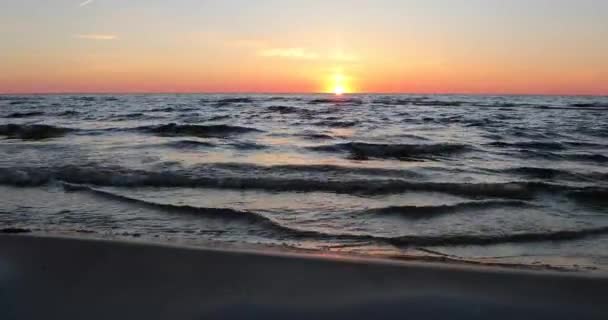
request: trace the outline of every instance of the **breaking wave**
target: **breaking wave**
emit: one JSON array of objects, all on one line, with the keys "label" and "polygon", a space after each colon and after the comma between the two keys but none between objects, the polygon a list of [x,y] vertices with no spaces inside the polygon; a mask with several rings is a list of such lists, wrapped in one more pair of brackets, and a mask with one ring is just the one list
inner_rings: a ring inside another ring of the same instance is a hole
[{"label": "breaking wave", "polygon": [[340,121],[326,120],[322,120],[324,121],[320,121],[313,123],[313,125],[320,126],[325,126],[335,128],[348,128],[356,126],[360,123],[356,121]]},{"label": "breaking wave", "polygon": [[18,112],[12,113],[6,116],[6,118],[22,118],[38,116],[44,115],[46,113],[39,111],[33,111],[29,112]]},{"label": "breaking wave", "polygon": [[520,208],[532,206],[529,202],[514,200],[489,200],[485,201],[465,202],[452,205],[428,206],[393,206],[366,210],[356,214],[395,215],[410,219],[418,219],[431,218],[442,215],[467,211],[475,211],[499,208]]},{"label": "breaking wave", "polygon": [[242,104],[251,103],[255,101],[251,98],[224,98],[217,101],[216,100],[216,105],[221,106],[226,106],[234,104]]},{"label": "breaking wave", "polygon": [[66,128],[47,125],[37,124],[28,125],[10,124],[0,125],[0,136],[5,136],[11,139],[34,140],[40,140],[52,138],[60,137],[70,132],[75,131],[75,129]]},{"label": "breaking wave", "polygon": [[63,186],[66,191],[73,191],[86,192],[111,200],[139,206],[156,210],[160,210],[166,213],[185,214],[215,219],[221,219],[231,221],[258,225],[269,230],[293,235],[299,237],[316,237],[322,234],[316,232],[289,228],[284,226],[277,222],[258,213],[227,208],[215,208],[197,207],[185,205],[162,204],[125,196],[116,193],[75,184],[64,183]]},{"label": "breaking wave", "polygon": [[506,147],[515,148],[530,149],[549,150],[553,150],[555,151],[562,150],[565,148],[561,143],[555,142],[530,141],[528,142],[514,142],[510,143],[506,142],[494,142],[489,144],[492,146],[506,148]]},{"label": "breaking wave", "polygon": [[237,134],[241,134],[255,132],[261,132],[261,130],[246,127],[226,125],[221,124],[217,125],[180,125],[173,123],[165,125],[140,127],[137,130],[151,133],[162,136],[183,136],[206,137],[225,137]]},{"label": "breaking wave", "polygon": [[[409,191],[428,192],[436,192],[475,198],[491,197],[513,199],[532,199],[537,193],[550,192],[559,192],[592,191],[605,193],[606,189],[596,188],[576,188],[563,185],[538,182],[486,183],[457,183],[425,182],[396,179],[352,178],[345,180],[344,176],[334,179],[326,174],[301,176],[288,167],[262,167],[252,166],[247,169],[240,165],[230,169],[229,165],[216,165],[197,168],[171,171],[149,171],[110,167],[92,166],[88,167],[66,166],[54,168],[0,168],[0,184],[19,186],[39,186],[55,181],[102,186],[133,187],[177,187],[233,189],[253,189],[274,191],[329,192],[348,194],[397,194]],[[327,170],[331,172],[332,168],[312,167],[307,170]],[[340,174],[340,169],[336,170],[332,174]],[[286,175],[291,174],[293,178]]]},{"label": "breaking wave", "polygon": [[587,238],[594,236],[599,236],[608,234],[608,226],[603,227],[574,230],[562,230],[538,232],[533,232],[506,234],[482,235],[475,235],[429,236],[406,236],[384,239],[390,243],[397,246],[450,246],[473,245],[493,245],[507,243],[524,243],[535,242],[558,241],[567,241]]},{"label": "breaking wave", "polygon": [[549,179],[562,178],[574,180],[588,180],[596,178],[601,179],[604,174],[595,174],[591,173],[587,174],[581,174],[558,169],[549,168],[531,167],[517,167],[504,170],[500,171],[508,174],[513,174],[525,176],[530,178],[541,179]]},{"label": "breaking wave", "polygon": [[457,153],[464,152],[470,149],[468,146],[459,144],[377,144],[357,142],[309,147],[310,150],[326,152],[348,152],[353,159],[364,160],[370,158],[378,158],[408,160],[423,160],[432,159],[436,157],[447,156]]},{"label": "breaking wave", "polygon": [[309,101],[308,100],[308,104],[314,105],[323,104],[344,105],[362,105],[363,101],[361,99],[353,98],[341,98],[327,99],[322,98],[318,99],[313,99]]},{"label": "breaking wave", "polygon": [[297,107],[285,106],[277,105],[275,106],[271,106],[266,108],[267,111],[282,114],[300,114],[307,115],[312,114],[315,112],[314,111],[307,109]]},{"label": "breaking wave", "polygon": [[[608,226],[595,228],[574,230],[563,230],[506,234],[472,235],[445,235],[435,236],[417,235],[394,237],[386,237],[363,234],[335,234],[309,230],[305,230],[288,227],[257,213],[226,208],[206,208],[181,205],[161,204],[133,198],[106,191],[84,186],[69,184],[65,184],[66,191],[84,191],[112,200],[134,204],[170,213],[188,214],[228,220],[258,225],[267,229],[297,238],[313,238],[338,239],[360,241],[368,241],[385,242],[397,246],[449,246],[472,245],[492,245],[506,243],[518,243],[552,241],[563,241],[581,239],[593,236],[608,234]],[[465,206],[476,206],[469,203]],[[514,201],[511,205],[517,205]]]},{"label": "breaking wave", "polygon": [[167,143],[168,146],[173,148],[180,149],[190,149],[203,148],[207,148],[216,147],[215,143],[208,142],[189,140],[181,140],[179,141],[174,141]]}]

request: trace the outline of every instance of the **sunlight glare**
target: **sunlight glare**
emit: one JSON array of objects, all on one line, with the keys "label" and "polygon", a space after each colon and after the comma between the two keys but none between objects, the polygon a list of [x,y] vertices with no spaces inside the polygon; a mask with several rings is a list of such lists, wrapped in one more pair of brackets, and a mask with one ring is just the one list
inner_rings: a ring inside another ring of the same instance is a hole
[{"label": "sunlight glare", "polygon": [[348,84],[348,79],[345,75],[340,72],[335,72],[337,73],[332,74],[328,82],[327,92],[332,93],[338,96],[348,93],[351,93],[352,90]]},{"label": "sunlight glare", "polygon": [[334,88],[333,92],[334,94],[340,96],[338,95],[343,95],[345,92],[345,90],[343,86],[341,85],[336,85]]}]

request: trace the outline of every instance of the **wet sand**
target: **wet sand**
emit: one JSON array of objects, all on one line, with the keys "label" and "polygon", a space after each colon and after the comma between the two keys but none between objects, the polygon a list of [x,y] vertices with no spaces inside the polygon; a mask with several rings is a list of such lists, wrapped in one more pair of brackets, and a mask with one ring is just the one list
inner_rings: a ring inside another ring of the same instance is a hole
[{"label": "wet sand", "polygon": [[2,319],[321,319],[546,319],[608,319],[608,307],[605,303],[608,278],[589,274],[527,271],[409,262],[374,260],[351,257],[283,253],[265,250],[219,250],[100,240],[18,235],[0,235],[0,311]]}]

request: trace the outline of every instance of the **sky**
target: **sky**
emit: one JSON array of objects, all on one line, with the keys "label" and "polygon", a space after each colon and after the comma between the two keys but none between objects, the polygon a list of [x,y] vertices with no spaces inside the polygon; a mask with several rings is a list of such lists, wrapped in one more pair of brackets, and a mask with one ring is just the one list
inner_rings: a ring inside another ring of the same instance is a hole
[{"label": "sky", "polygon": [[127,92],[280,92],[289,93],[326,92],[531,94],[571,94],[608,95],[608,1],[598,0],[172,0],[0,0],[0,93]]}]

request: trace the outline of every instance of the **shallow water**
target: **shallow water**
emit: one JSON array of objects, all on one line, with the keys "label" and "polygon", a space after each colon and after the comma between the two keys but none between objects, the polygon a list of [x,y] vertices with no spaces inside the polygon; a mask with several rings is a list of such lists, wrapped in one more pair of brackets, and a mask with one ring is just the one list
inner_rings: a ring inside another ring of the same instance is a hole
[{"label": "shallow water", "polygon": [[409,95],[352,95],[340,97],[315,95],[43,95],[39,96],[0,96],[0,228],[23,228],[53,232],[90,232],[120,236],[137,236],[164,241],[222,241],[271,244],[365,254],[426,255],[478,261],[608,268],[608,97],[592,97]]}]

